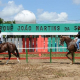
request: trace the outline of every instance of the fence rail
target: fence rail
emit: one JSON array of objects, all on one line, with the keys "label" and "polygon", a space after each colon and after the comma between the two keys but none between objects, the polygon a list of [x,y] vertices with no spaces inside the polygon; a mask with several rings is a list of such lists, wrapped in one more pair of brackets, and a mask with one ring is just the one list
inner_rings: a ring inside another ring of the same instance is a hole
[{"label": "fence rail", "polygon": [[41,47],[37,48],[17,48],[20,49],[50,49],[61,48],[66,48],[67,50],[67,47]]},{"label": "fence rail", "polygon": [[[26,56],[24,57],[20,57],[20,60],[26,60],[27,63],[28,61],[28,59],[50,59],[50,62],[52,62],[52,59],[67,59],[67,57],[62,57],[58,56],[56,57],[52,57],[52,54],[67,54],[67,52],[52,52],[52,48],[51,50],[52,46],[50,49],[50,52],[28,52],[27,50],[28,48],[23,48],[26,49],[26,52],[20,52],[20,56],[22,54],[26,54]],[[48,57],[38,56],[40,57],[28,57],[29,54],[39,54],[37,55],[42,54],[40,55],[45,54],[50,54],[50,56]],[[0,60],[5,60],[9,58],[4,57],[2,57],[4,58],[0,57]],[[13,60],[18,59],[16,57],[12,57],[11,60]],[[1,54],[9,54],[6,52],[2,52],[4,53],[0,53]],[[80,59],[80,57],[75,57],[75,59]],[[75,52],[75,54],[79,54],[80,52]],[[34,48],[29,48],[31,49],[32,49]],[[20,49],[22,49],[21,47]],[[54,47],[53,46],[53,48],[54,48]]]}]

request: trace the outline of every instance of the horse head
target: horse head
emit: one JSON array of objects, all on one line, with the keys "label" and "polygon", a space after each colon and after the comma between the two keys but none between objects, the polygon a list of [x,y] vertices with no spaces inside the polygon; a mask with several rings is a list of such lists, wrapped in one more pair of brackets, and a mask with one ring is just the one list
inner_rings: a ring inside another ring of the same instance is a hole
[{"label": "horse head", "polygon": [[60,36],[60,45],[63,45],[64,44],[64,40],[65,42],[68,46],[71,41],[72,43],[73,44],[74,44],[74,40],[73,39],[73,43],[72,40],[69,36]]},{"label": "horse head", "polygon": [[65,40],[65,37],[61,35],[60,38],[60,45],[64,46],[63,45]]}]

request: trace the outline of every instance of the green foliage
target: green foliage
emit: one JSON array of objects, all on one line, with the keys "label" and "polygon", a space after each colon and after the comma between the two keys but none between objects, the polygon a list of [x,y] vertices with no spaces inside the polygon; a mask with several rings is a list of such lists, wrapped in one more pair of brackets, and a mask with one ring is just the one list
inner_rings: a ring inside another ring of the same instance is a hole
[{"label": "green foliage", "polygon": [[13,21],[5,21],[4,24],[15,24],[15,20]]},{"label": "green foliage", "polygon": [[14,19],[13,24],[15,24],[15,20]]},{"label": "green foliage", "polygon": [[0,24],[2,24],[4,20],[1,18],[0,19]]},{"label": "green foliage", "polygon": [[4,21],[1,17],[0,20],[0,24],[15,24],[15,20],[13,21]]}]

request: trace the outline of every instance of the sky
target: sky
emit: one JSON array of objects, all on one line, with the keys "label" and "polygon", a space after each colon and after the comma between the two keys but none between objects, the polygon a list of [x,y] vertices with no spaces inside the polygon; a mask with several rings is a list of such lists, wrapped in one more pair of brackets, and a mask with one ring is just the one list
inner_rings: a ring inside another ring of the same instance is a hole
[{"label": "sky", "polygon": [[36,18],[36,22],[39,23],[51,23],[60,22],[75,23],[80,23],[80,0],[0,0],[0,17],[4,19],[5,21],[8,20],[14,20],[15,16],[19,13],[24,10],[28,10],[32,12],[32,14],[33,12]]}]

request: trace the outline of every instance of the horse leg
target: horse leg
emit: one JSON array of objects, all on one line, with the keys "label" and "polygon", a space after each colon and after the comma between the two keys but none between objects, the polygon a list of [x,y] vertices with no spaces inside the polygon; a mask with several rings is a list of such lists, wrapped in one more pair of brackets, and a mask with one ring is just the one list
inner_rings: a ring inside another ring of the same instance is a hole
[{"label": "horse leg", "polygon": [[20,61],[16,54],[14,53],[16,52],[13,52],[11,53],[17,57],[17,60],[20,64]]},{"label": "horse leg", "polygon": [[74,62],[73,63],[74,58],[74,52],[71,52],[72,56],[72,65]]},{"label": "horse leg", "polygon": [[71,53],[69,51],[66,55],[68,59],[73,60],[69,57],[67,56]]},{"label": "horse leg", "polygon": [[9,52],[8,51],[9,57],[9,58],[6,63],[6,65],[9,61],[11,57],[11,53]]}]

